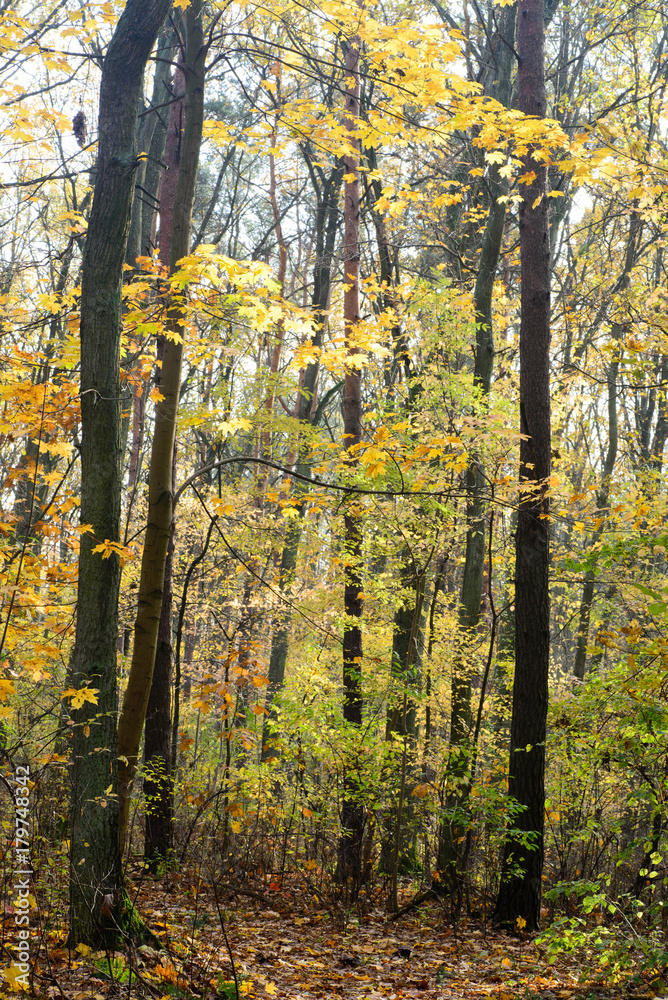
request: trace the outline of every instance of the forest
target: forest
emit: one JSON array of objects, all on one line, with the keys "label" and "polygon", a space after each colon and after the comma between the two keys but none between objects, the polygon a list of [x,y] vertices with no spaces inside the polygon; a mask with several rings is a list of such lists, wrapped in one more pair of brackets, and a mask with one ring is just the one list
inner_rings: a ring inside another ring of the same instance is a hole
[{"label": "forest", "polygon": [[664,483],[668,412],[668,7],[650,0],[157,0],[0,0],[0,793],[2,900],[0,996],[191,998],[544,998],[655,997],[668,988],[668,491]]}]

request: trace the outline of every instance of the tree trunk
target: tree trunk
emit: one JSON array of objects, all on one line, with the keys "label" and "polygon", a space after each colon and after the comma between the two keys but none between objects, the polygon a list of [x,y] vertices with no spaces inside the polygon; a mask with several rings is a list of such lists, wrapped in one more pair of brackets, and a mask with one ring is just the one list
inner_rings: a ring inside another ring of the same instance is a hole
[{"label": "tree trunk", "polygon": [[[495,913],[496,921],[514,926],[520,917],[530,931],[539,927],[543,857],[545,742],[548,698],[549,644],[549,550],[550,402],[549,379],[550,302],[550,253],[545,165],[528,153],[524,160],[525,171],[536,175],[532,182],[521,186],[523,197],[520,210],[521,304],[520,343],[520,414],[523,439],[520,445],[520,495],[516,541],[516,573],[515,596],[516,652],[509,772],[509,793],[523,809],[509,820],[509,830],[519,829],[519,836],[509,832],[504,848],[501,878]],[[544,22],[545,0],[520,0],[518,5],[519,109],[526,115],[545,117]]]},{"label": "tree trunk", "polygon": [[[351,151],[345,158],[344,219],[344,240],[342,250],[345,288],[344,295],[344,324],[347,354],[352,357],[358,353],[355,326],[359,323],[360,223],[360,147],[356,133],[360,111],[360,40],[356,37],[351,40],[345,52],[346,89],[345,120]],[[361,576],[362,550],[361,512],[354,496],[348,495],[344,515],[344,599],[343,662],[343,718],[351,726],[360,727],[362,720],[362,636],[363,588]],[[352,898],[356,895],[362,880],[362,846],[364,826],[364,816],[354,755],[349,754],[344,761],[344,793],[342,809],[342,829],[339,848],[339,878],[349,884]],[[348,365],[345,377],[343,402],[344,441],[350,468],[355,467],[358,461],[355,450],[361,439],[361,371],[353,365]]]},{"label": "tree trunk", "polygon": [[[314,268],[312,306],[317,325],[313,341],[316,348],[321,346],[331,283],[331,266],[338,228],[339,210],[338,200],[344,165],[338,164],[331,171],[321,190],[314,175],[312,174],[317,200],[316,225],[316,258]],[[287,659],[291,620],[290,608],[279,609],[274,622],[268,674],[269,686],[267,694],[267,716],[263,727],[262,756],[264,760],[278,756],[277,719],[273,701],[283,686]],[[288,519],[279,572],[279,589],[282,595],[288,593],[294,579],[302,530],[302,519],[307,505],[303,502],[298,509],[299,516]],[[308,365],[304,373],[297,414],[300,425],[315,426],[319,419],[319,410],[313,406],[320,364],[316,361]],[[297,472],[305,476],[310,475],[309,453],[310,445],[307,434],[300,435],[297,460]]]},{"label": "tree trunk", "polygon": [[[619,356],[613,359],[608,367],[608,447],[603,470],[601,486],[597,493],[598,516],[605,519],[610,491],[611,479],[618,447],[618,427],[616,403],[617,397],[617,383],[619,368]],[[580,680],[584,680],[585,672],[591,612],[594,595],[596,575],[593,569],[585,571],[579,617],[579,623],[573,669],[573,675]],[[590,544],[590,551],[594,551],[604,531],[604,522],[595,531]]]},{"label": "tree trunk", "polygon": [[[166,859],[172,846],[173,801],[172,732],[172,634],[173,564],[176,526],[173,508],[164,573],[163,590],[154,667],[146,715],[144,761],[147,766],[143,789],[146,806],[144,852],[152,871],[156,871],[160,862]],[[160,182],[159,194],[160,218],[159,251],[161,262],[166,268],[170,267],[176,189],[180,166],[183,124],[185,113],[184,54],[181,50],[175,70],[168,124],[166,129],[163,156],[164,170]],[[175,477],[177,450],[175,441],[172,456],[172,496],[175,491]],[[160,358],[164,358],[164,336],[157,341]],[[161,369],[157,369],[156,381],[159,387],[161,379]]]},{"label": "tree trunk", "polygon": [[[172,519],[172,467],[185,331],[182,322],[182,309],[173,303],[168,310],[168,328],[179,340],[166,339],[162,363],[160,387],[163,400],[157,403],[149,477],[149,508],[140,579],[132,661],[119,724],[118,739],[120,822],[121,844],[127,831],[130,793],[135,772],[153,673],[162,600],[166,557]],[[194,0],[186,10],[186,105],[181,157],[176,189],[170,260],[170,274],[176,270],[176,262],[189,253],[189,238],[191,214],[202,133],[204,84],[203,79],[205,48],[203,41],[201,0]]]},{"label": "tree trunk", "polygon": [[[154,668],[146,714],[144,758],[146,772],[144,780],[145,818],[144,854],[152,871],[156,871],[161,861],[166,861],[172,846],[173,816],[172,720],[171,698],[173,653],[172,634],[173,590],[173,569],[175,542],[175,521],[173,512],[165,566],[162,601]],[[173,456],[172,491],[175,494],[176,447]]]},{"label": "tree trunk", "polygon": [[[386,741],[392,741],[399,737],[403,743],[398,785],[392,788],[384,828],[381,849],[381,869],[391,875],[390,908],[397,910],[397,875],[416,869],[415,851],[416,839],[412,821],[414,800],[412,794],[415,783],[415,753],[417,737],[417,720],[416,701],[420,685],[418,638],[424,598],[424,588],[427,566],[418,567],[410,547],[406,545],[401,555],[400,581],[402,590],[401,600],[394,613],[393,641],[390,668],[391,691],[386,715]],[[378,251],[381,289],[374,306],[379,314],[397,310],[395,287],[399,282],[398,248],[391,245],[383,215],[371,207]],[[407,338],[397,318],[391,327],[392,364],[385,367],[385,379],[390,405],[394,402],[395,385],[403,379],[409,384],[404,410],[409,413],[415,409],[418,392],[410,382],[412,370]],[[369,184],[366,200],[372,205],[382,196],[382,182],[378,175]],[[366,147],[364,153],[369,171],[379,175],[376,150],[372,147]]]},{"label": "tree trunk", "polygon": [[[608,446],[602,472],[601,485],[597,492],[597,505],[599,516],[604,519],[609,499],[612,476],[618,449],[617,386],[624,328],[622,324],[613,321],[610,338],[617,345],[617,352],[610,362],[607,372],[608,406]],[[591,613],[596,578],[593,569],[588,569],[584,577],[573,671],[573,675],[580,680],[584,680]],[[616,290],[625,290],[629,285],[642,229],[642,222],[634,211],[631,216],[623,270],[616,284]],[[591,539],[589,550],[593,553],[605,529],[605,523],[603,519]]]},{"label": "tree trunk", "polygon": [[[163,155],[166,131],[164,115],[161,111],[153,111],[149,109],[144,112],[138,138],[138,144],[141,151],[148,153],[148,157],[141,159],[136,178],[130,230],[126,252],[126,264],[135,269],[138,255],[151,255],[150,234],[155,232],[155,220],[157,212],[160,175],[159,170]],[[133,400],[131,410],[131,443],[128,477],[128,488],[130,495],[126,516],[126,539],[134,505],[141,468],[141,456],[144,440],[146,397],[149,387],[144,381],[133,386]],[[156,65],[151,103],[152,108],[162,103],[167,92],[169,65],[167,57]],[[169,39],[174,32],[169,28],[163,30],[158,40],[157,52],[162,58],[170,54]]]},{"label": "tree trunk", "polygon": [[[480,623],[485,561],[487,504],[484,498],[488,487],[482,457],[474,451],[466,474],[467,506],[467,525],[466,548],[457,625],[462,649],[454,659],[451,682],[451,719],[447,779],[446,816],[440,826],[437,868],[441,887],[447,887],[461,897],[461,861],[467,826],[465,816],[470,788],[470,762],[474,749],[470,744],[472,721],[472,677],[476,667],[471,661],[471,651]],[[507,204],[499,199],[507,192],[507,185],[495,164],[489,170],[490,207],[480,257],[474,295],[476,330],[474,382],[481,392],[481,407],[486,407],[491,385],[494,357],[492,304],[495,279],[503,239]],[[513,50],[515,35],[516,10],[514,6],[499,13],[500,26],[494,54],[494,82],[490,94],[506,106],[510,106],[512,90]]]},{"label": "tree trunk", "polygon": [[416,700],[419,689],[419,637],[424,599],[426,567],[419,568],[411,557],[410,550],[402,552],[402,601],[394,616],[391,674],[394,689],[392,703],[388,705],[386,725],[386,741],[399,740],[402,747],[398,794],[392,792],[393,800],[389,806],[381,858],[383,870],[389,873],[391,881],[390,906],[393,911],[398,910],[398,876],[415,869],[417,860],[415,851],[416,839],[412,822],[412,794],[415,784],[415,775],[417,739],[417,711]]},{"label": "tree trunk", "polygon": [[114,33],[103,64],[99,116],[99,146],[95,188],[82,265],[81,322],[81,382],[82,462],[81,522],[93,528],[81,536],[75,645],[70,670],[72,687],[96,690],[96,705],[89,701],[72,711],[70,943],[98,947],[117,935],[117,929],[124,926],[124,895],[119,842],[116,753],[118,600],[121,564],[116,554],[104,559],[92,549],[105,540],[118,543],[120,535],[121,453],[120,358],[121,287],[135,176],[137,109],[145,66],[170,5],[170,0],[128,0]]}]

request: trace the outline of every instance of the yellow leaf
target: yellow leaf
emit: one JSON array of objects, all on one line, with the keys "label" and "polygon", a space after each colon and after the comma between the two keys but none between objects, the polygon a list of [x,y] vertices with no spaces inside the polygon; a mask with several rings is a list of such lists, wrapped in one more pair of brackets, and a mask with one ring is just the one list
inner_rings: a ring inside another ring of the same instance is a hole
[{"label": "yellow leaf", "polygon": [[120,565],[124,566],[127,561],[133,558],[133,553],[128,547],[116,542],[106,539],[104,542],[94,547],[92,551],[94,554],[101,553],[104,560],[114,554],[118,555],[120,561]]},{"label": "yellow leaf", "polygon": [[507,154],[499,150],[492,150],[485,153],[485,158],[487,162],[492,163],[503,164],[507,158]]},{"label": "yellow leaf", "polygon": [[274,982],[267,982],[264,987],[265,991],[270,995],[275,995],[277,992],[277,988]]},{"label": "yellow leaf", "polygon": [[7,697],[16,693],[13,681],[9,679],[0,679],[0,701],[2,702],[6,701]]},{"label": "yellow leaf", "polygon": [[185,10],[190,4],[190,0],[173,0],[173,6],[182,9],[180,10]]},{"label": "yellow leaf", "polygon": [[28,989],[28,973],[23,971],[15,964],[3,970],[3,974],[8,983],[11,987],[16,992]]},{"label": "yellow leaf", "polygon": [[99,689],[94,689],[87,687],[79,689],[68,688],[60,695],[60,700],[70,699],[71,707],[77,709],[82,707],[85,702],[89,702],[94,705],[98,704],[97,694],[99,694]]},{"label": "yellow leaf", "polygon": [[59,456],[69,458],[73,451],[73,445],[64,441],[51,443],[47,442],[42,442],[41,446],[43,451],[45,451],[54,456]]}]

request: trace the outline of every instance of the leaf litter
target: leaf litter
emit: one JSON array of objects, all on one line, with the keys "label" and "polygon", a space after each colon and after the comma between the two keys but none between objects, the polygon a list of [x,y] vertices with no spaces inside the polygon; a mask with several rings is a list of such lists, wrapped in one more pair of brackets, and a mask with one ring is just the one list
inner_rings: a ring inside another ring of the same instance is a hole
[{"label": "leaf litter", "polygon": [[[348,1000],[458,1000],[488,997],[498,1000],[604,1000],[620,997],[650,998],[653,994],[646,988],[633,992],[600,981],[588,983],[586,967],[562,959],[552,966],[529,934],[510,935],[493,929],[487,921],[463,917],[453,929],[444,908],[435,903],[390,922],[378,907],[362,917],[350,913],[342,930],[340,914],[286,887],[247,898],[218,892],[218,904],[209,886],[183,871],[179,876],[142,883],[138,902],[141,914],[163,945],[162,949],[145,946],[111,954],[93,952],[82,946],[72,952],[65,946],[65,927],[51,917],[31,969],[31,995],[64,1000],[103,1000],[119,997],[154,1000],[230,1000],[272,997],[307,1000],[342,997]],[[17,995],[8,981],[0,997]],[[228,949],[218,913],[219,908],[229,945]]]}]

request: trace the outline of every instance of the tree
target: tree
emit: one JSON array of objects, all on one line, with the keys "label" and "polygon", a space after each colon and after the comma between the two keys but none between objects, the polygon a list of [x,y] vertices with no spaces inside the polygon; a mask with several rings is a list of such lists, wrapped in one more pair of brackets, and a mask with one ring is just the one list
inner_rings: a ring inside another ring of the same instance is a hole
[{"label": "tree", "polygon": [[[486,555],[488,505],[485,498],[487,487],[483,453],[473,451],[466,475],[467,505],[467,531],[458,620],[462,649],[452,664],[448,782],[451,787],[447,795],[446,808],[449,813],[440,827],[438,869],[441,886],[453,891],[460,906],[466,835],[465,817],[475,759],[472,710],[472,669],[469,650],[479,631]],[[490,203],[478,264],[478,269],[473,293],[476,325],[474,383],[480,393],[479,404],[483,409],[488,405],[494,362],[493,298],[495,279],[503,241],[506,218],[507,186],[498,164],[490,164],[488,180]],[[516,7],[505,7],[499,18],[499,28],[487,54],[487,90],[507,108],[511,102],[514,64],[513,47],[515,36]],[[480,698],[486,694],[483,686]]]},{"label": "tree", "polygon": [[[331,291],[331,270],[339,223],[339,195],[344,168],[342,163],[336,161],[327,175],[317,173],[312,162],[312,153],[305,143],[301,149],[309,169],[316,198],[315,227],[315,258],[311,306],[315,322],[314,346],[319,349],[323,340],[327,306]],[[286,607],[277,614],[272,635],[268,669],[268,698],[269,714],[263,729],[263,755],[265,759],[277,755],[277,738],[272,731],[275,727],[275,712],[273,701],[284,685],[291,621],[291,614]],[[317,360],[306,366],[298,399],[296,416],[303,431],[298,443],[296,470],[300,476],[308,477],[310,470],[308,459],[309,442],[308,429],[318,424],[323,405],[313,406],[320,366]],[[286,594],[294,580],[306,503],[301,503],[298,508],[299,517],[289,519],[281,555],[278,582],[282,594]],[[324,396],[327,403],[332,390]]]},{"label": "tree", "polygon": [[81,538],[75,644],[70,669],[71,687],[81,693],[82,707],[72,709],[72,780],[70,904],[70,942],[97,946],[125,924],[122,871],[119,844],[116,749],[118,600],[121,562],[116,548],[120,538],[121,452],[120,358],[121,286],[137,162],[136,138],[137,114],[145,66],[170,5],[168,0],[128,0],[104,59],[100,88],[99,143],[94,194],[82,265],[81,319],[81,520],[88,528]]},{"label": "tree", "polygon": [[[361,371],[354,357],[360,350],[356,345],[356,328],[360,321],[360,142],[356,135],[360,113],[360,39],[355,35],[344,45],[345,59],[345,127],[349,133],[351,150],[344,160],[344,231],[342,252],[344,272],[344,319],[346,346],[348,357],[343,394],[343,432],[348,465],[352,468],[356,465],[356,452],[361,440]],[[362,547],[361,519],[354,494],[347,498],[344,516],[343,718],[351,727],[362,727],[362,636],[363,584],[361,575]],[[341,820],[342,830],[340,845],[340,878],[351,883],[353,897],[358,890],[362,876],[362,847],[364,828],[364,814],[353,752],[344,763],[344,795]]]},{"label": "tree", "polygon": [[[495,920],[513,926],[519,917],[531,931],[539,926],[543,861],[545,750],[549,662],[549,485],[551,454],[549,364],[550,320],[550,255],[546,165],[527,152],[520,210],[521,296],[520,333],[520,491],[516,540],[515,601],[515,659],[508,790],[522,810],[511,818],[504,848],[500,886],[495,911]],[[518,7],[518,105],[524,114],[541,118],[545,116],[545,0],[520,0]]]},{"label": "tree", "polygon": [[[140,579],[132,661],[118,728],[120,823],[120,837],[123,844],[127,828],[131,792],[151,687],[162,604],[168,543],[172,529],[172,473],[184,343],[186,335],[182,305],[175,295],[168,309],[168,319],[160,379],[160,393],[163,398],[157,405],[149,475],[149,508]],[[178,270],[178,262],[190,251],[190,224],[203,126],[204,62],[206,51],[203,37],[201,0],[193,0],[185,14],[186,49],[185,54],[185,125],[175,193],[170,254],[170,276]]]},{"label": "tree", "polygon": [[[146,713],[144,749],[144,793],[146,805],[145,817],[144,855],[153,868],[166,859],[172,846],[173,822],[172,739],[172,663],[173,569],[176,527],[174,509],[166,557],[162,601],[155,656],[155,661]],[[165,270],[169,270],[173,216],[182,140],[184,105],[183,54],[181,50],[173,76],[172,95],[167,126],[163,130],[163,139],[160,158],[163,170],[156,192],[160,215],[159,248],[160,261]],[[157,349],[158,361],[163,364],[165,334],[158,337]],[[176,460],[176,443],[172,461],[172,492],[175,492]],[[144,405],[146,385],[142,385],[141,401]],[[160,384],[160,370],[156,374],[156,385]],[[144,206],[144,213],[148,214],[150,207]],[[172,30],[172,34],[178,38],[177,30]],[[182,30],[182,20],[177,27]]]}]

